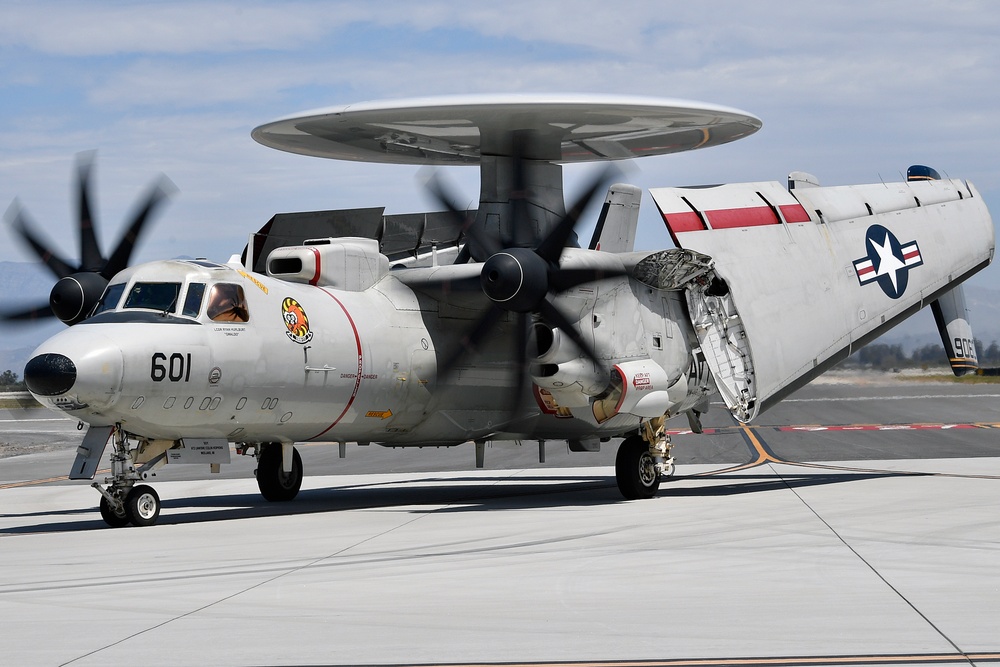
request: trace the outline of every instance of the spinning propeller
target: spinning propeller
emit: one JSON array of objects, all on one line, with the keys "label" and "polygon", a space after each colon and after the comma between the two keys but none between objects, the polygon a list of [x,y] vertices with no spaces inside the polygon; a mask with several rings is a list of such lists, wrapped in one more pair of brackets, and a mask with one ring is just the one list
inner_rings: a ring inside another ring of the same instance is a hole
[{"label": "spinning propeller", "polygon": [[134,248],[153,212],[175,189],[170,180],[163,176],[155,182],[112,252],[107,256],[102,255],[96,237],[94,220],[89,201],[90,176],[93,168],[93,153],[82,153],[77,157],[79,218],[80,262],[75,266],[60,257],[46,246],[34,230],[37,226],[32,222],[23,208],[16,202],[9,208],[6,218],[11,227],[23,241],[58,280],[50,293],[48,304],[41,304],[21,311],[2,313],[0,317],[7,321],[28,321],[54,316],[70,326],[87,317],[101,297],[110,279],[128,266]]},{"label": "spinning propeller", "polygon": [[[561,266],[562,251],[569,245],[581,215],[591,201],[611,180],[615,172],[613,168],[603,169],[543,238],[536,238],[532,222],[528,219],[527,190],[524,182],[525,160],[523,153],[514,155],[513,182],[509,209],[512,220],[510,239],[498,239],[467,219],[466,213],[458,208],[438,177],[434,175],[427,184],[431,193],[450,213],[454,224],[463,231],[472,256],[485,257],[479,275],[442,282],[438,287],[443,292],[482,292],[491,302],[472,327],[461,337],[459,346],[441,363],[439,377],[448,377],[466,354],[476,354],[480,345],[507,312],[516,313],[515,364],[518,372],[514,396],[521,397],[529,365],[539,351],[529,352],[533,325],[538,320],[563,332],[595,364],[601,364],[593,347],[585,340],[573,321],[554,301],[558,295],[580,285],[604,278],[627,274],[624,268],[565,268]],[[463,251],[457,262],[467,261],[470,253]]]}]

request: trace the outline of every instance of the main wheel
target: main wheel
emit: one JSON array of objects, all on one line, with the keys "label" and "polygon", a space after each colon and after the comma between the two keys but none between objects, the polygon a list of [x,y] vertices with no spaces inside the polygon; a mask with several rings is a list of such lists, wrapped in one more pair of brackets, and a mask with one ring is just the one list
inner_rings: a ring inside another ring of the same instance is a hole
[{"label": "main wheel", "polygon": [[136,526],[149,526],[155,524],[159,516],[161,505],[158,495],[153,488],[146,485],[139,485],[132,488],[127,495],[124,502],[125,513],[130,523]]},{"label": "main wheel", "polygon": [[660,477],[656,467],[654,458],[650,453],[647,443],[639,436],[630,436],[620,444],[616,458],[616,480],[620,491],[625,498],[630,500],[651,498],[655,496],[660,486]]},{"label": "main wheel", "polygon": [[101,515],[106,524],[113,528],[120,528],[128,525],[129,519],[123,511],[120,515],[113,510],[107,499],[102,495],[99,506]]},{"label": "main wheel", "polygon": [[293,455],[292,470],[287,473],[282,470],[282,447],[276,443],[264,447],[258,461],[258,466],[256,474],[259,489],[263,497],[268,501],[275,502],[289,501],[295,498],[300,488],[303,476],[303,466],[298,452],[293,447]]}]

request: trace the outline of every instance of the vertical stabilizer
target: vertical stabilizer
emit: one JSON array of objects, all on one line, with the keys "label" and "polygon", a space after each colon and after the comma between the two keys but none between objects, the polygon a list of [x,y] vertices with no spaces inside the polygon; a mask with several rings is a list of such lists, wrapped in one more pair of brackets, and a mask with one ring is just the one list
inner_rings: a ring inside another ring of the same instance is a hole
[{"label": "vertical stabilizer", "polygon": [[589,249],[615,253],[633,252],[642,191],[638,187],[626,184],[614,184],[609,189]]},{"label": "vertical stabilizer", "polygon": [[950,364],[955,375],[960,376],[976,371],[979,367],[973,334],[969,322],[963,288],[959,285],[930,304]]}]

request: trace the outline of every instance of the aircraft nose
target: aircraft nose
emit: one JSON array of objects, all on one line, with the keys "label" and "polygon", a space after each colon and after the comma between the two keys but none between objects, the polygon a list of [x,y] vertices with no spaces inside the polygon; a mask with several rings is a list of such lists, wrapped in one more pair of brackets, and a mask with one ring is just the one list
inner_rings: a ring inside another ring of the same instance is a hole
[{"label": "aircraft nose", "polygon": [[26,386],[32,393],[42,396],[56,396],[64,394],[72,388],[77,379],[77,368],[73,361],[64,355],[56,353],[44,353],[33,357],[26,365],[24,371],[24,378]]},{"label": "aircraft nose", "polygon": [[[80,324],[61,331],[38,347],[25,367],[24,376],[27,387],[42,405],[65,412],[72,412],[86,409],[91,416],[111,408],[121,396],[124,367],[124,358],[120,341],[100,327]],[[132,330],[124,335],[136,338]]]}]

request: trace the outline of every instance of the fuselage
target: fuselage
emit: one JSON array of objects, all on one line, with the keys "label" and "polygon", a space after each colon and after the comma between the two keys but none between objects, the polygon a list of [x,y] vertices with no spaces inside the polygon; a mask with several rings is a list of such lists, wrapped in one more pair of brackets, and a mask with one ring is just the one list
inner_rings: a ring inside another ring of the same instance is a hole
[{"label": "fuselage", "polygon": [[[603,369],[580,357],[587,392],[567,402],[573,391],[547,391],[531,383],[521,404],[530,407],[523,414],[511,415],[516,373],[511,360],[509,318],[500,318],[495,335],[439,384],[438,360],[449,355],[480,311],[441,303],[411,290],[390,272],[367,290],[351,291],[303,284],[247,272],[241,265],[175,260],[137,266],[114,277],[95,315],[49,339],[37,349],[25,372],[40,402],[93,425],[120,424],[129,432],[148,439],[225,438],[232,442],[372,442],[396,445],[449,445],[482,438],[564,438],[619,434],[637,427],[641,418],[630,414],[596,414],[588,398],[608,383],[610,370],[621,360],[653,358],[671,377],[674,406],[686,400],[691,353],[680,302],[622,278],[589,285],[560,297],[560,305],[580,322],[583,333],[600,350],[614,350]],[[63,368],[63,386],[40,383],[55,359]]]}]

